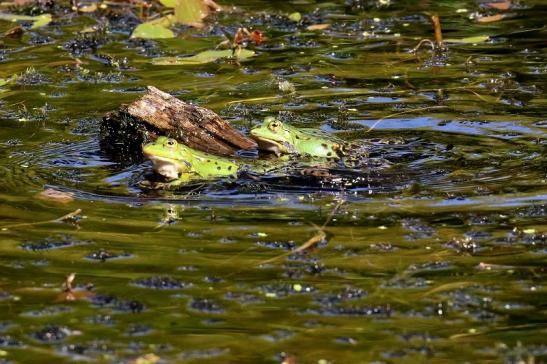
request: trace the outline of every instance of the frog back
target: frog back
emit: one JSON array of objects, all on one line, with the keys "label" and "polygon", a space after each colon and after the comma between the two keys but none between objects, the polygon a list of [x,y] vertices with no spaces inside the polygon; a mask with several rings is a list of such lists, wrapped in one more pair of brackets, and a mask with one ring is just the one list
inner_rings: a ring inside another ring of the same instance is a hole
[{"label": "frog back", "polygon": [[299,131],[294,133],[294,147],[299,154],[307,154],[318,157],[325,158],[338,158],[342,157],[342,142],[336,140],[325,133],[312,129],[302,129]]},{"label": "frog back", "polygon": [[191,161],[193,171],[203,178],[225,177],[234,176],[237,174],[238,168],[237,164],[227,159],[216,157],[216,156],[204,153],[196,153],[193,157]]}]

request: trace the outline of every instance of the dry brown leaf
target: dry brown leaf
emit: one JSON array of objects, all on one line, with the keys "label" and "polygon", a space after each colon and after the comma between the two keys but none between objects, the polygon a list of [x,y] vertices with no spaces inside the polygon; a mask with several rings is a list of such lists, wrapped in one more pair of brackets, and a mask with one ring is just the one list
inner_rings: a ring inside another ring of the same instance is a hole
[{"label": "dry brown leaf", "polygon": [[65,277],[65,281],[63,283],[63,291],[56,296],[55,302],[74,301],[91,298],[94,294],[87,290],[77,290],[72,287],[72,283],[76,277],[76,273],[71,273]]},{"label": "dry brown leaf", "polygon": [[282,360],[281,364],[297,364],[296,357],[293,355],[286,353],[282,353],[282,357],[283,361]]},{"label": "dry brown leaf", "polygon": [[74,201],[74,194],[70,192],[64,192],[56,190],[52,188],[47,188],[47,189],[35,195],[35,198],[50,201],[57,202],[65,204]]},{"label": "dry brown leaf", "polygon": [[19,38],[23,35],[24,31],[20,24],[16,26],[7,30],[4,34],[6,37],[15,38]]},{"label": "dry brown leaf", "polygon": [[83,290],[72,290],[74,291],[63,292],[59,293],[56,297],[54,301],[56,303],[70,301],[76,301],[89,299],[94,296],[94,293],[89,291]]},{"label": "dry brown leaf", "polygon": [[316,24],[308,26],[306,29],[311,31],[318,30],[324,30],[329,28],[331,24],[327,23],[323,23],[319,24]]},{"label": "dry brown leaf", "polygon": [[486,5],[487,7],[499,10],[508,10],[510,9],[512,5],[511,1],[503,1],[499,2],[494,2],[486,3]]},{"label": "dry brown leaf", "polygon": [[477,20],[480,23],[489,23],[499,21],[505,18],[505,15],[503,14],[498,14],[494,15],[488,16],[484,16],[477,18]]}]

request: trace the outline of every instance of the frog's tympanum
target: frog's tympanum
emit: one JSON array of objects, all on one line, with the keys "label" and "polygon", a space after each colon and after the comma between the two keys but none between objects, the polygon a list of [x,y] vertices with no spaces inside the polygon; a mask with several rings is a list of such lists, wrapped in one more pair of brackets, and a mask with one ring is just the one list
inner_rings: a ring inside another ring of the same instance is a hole
[{"label": "frog's tympanum", "polygon": [[250,131],[251,135],[258,143],[260,149],[272,152],[279,156],[283,154],[289,154],[308,155],[314,157],[329,158],[340,159],[343,155],[343,151],[342,144],[315,130],[309,129],[301,129],[293,127],[278,120],[272,117],[267,117],[261,125],[255,128]]},{"label": "frog's tympanum", "polygon": [[236,176],[238,169],[238,165],[227,159],[196,150],[179,143],[174,139],[162,136],[154,141],[143,146],[143,154],[152,161],[154,171],[170,180],[176,180],[179,182],[185,182],[194,179],[208,179],[220,177],[227,177]]}]

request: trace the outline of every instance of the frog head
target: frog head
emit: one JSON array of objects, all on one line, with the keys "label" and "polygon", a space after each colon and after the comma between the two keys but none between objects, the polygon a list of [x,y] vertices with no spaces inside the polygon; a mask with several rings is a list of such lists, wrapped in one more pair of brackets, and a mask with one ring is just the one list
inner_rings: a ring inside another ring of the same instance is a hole
[{"label": "frog head", "polygon": [[266,117],[261,125],[252,129],[250,132],[251,136],[257,141],[260,149],[272,152],[278,156],[282,154],[287,154],[295,152],[294,148],[295,132],[292,127],[283,123],[274,117]]},{"label": "frog head", "polygon": [[313,157],[339,159],[343,154],[343,146],[341,142],[334,140],[334,138],[318,130],[305,129],[301,129],[285,124],[278,120],[272,117],[267,117],[261,125],[255,128],[250,131],[251,135],[257,142],[260,149],[272,152],[278,156],[282,154],[292,154],[307,155]]},{"label": "frog head", "polygon": [[181,173],[190,172],[191,166],[191,149],[171,138],[161,136],[154,141],[143,146],[142,150],[145,157],[151,160],[155,172],[169,179],[177,179]]}]

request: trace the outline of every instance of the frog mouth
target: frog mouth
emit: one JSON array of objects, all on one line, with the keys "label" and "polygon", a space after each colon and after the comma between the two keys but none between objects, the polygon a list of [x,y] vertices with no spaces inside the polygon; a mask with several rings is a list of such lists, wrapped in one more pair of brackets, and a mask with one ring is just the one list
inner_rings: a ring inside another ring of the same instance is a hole
[{"label": "frog mouth", "polygon": [[280,156],[284,150],[285,149],[282,143],[280,143],[270,139],[266,139],[256,135],[251,134],[251,136],[257,143],[260,150],[262,150],[274,153],[276,156]]},{"label": "frog mouth", "polygon": [[144,152],[144,156],[149,159],[152,163],[154,171],[164,177],[168,179],[177,179],[182,172],[189,172],[191,165],[186,161],[182,161],[160,156],[154,155]]}]

